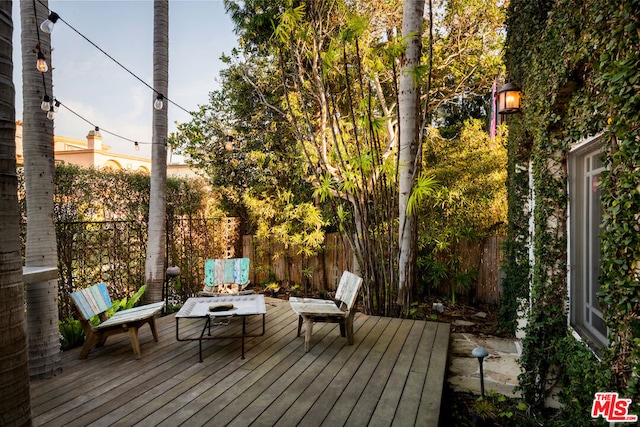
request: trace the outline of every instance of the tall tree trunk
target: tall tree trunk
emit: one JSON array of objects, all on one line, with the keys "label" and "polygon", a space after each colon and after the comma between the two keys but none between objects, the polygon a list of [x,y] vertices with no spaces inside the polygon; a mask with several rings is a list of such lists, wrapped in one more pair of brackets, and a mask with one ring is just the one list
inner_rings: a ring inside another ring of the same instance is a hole
[{"label": "tall tree trunk", "polygon": [[12,1],[1,1],[0,6],[0,256],[2,260],[0,264],[0,425],[7,426],[13,425],[20,426],[32,424],[30,403],[28,349],[24,303],[24,289],[22,279],[22,263],[20,246],[19,227],[20,213],[17,198],[16,154],[15,141],[15,92],[13,83],[12,44]]},{"label": "tall tree trunk", "polygon": [[[48,17],[47,1],[22,0],[20,4],[22,31],[21,36],[22,54],[23,99],[23,148],[27,213],[27,230],[25,263],[26,267],[58,267],[57,250],[53,208],[55,164],[54,160],[53,121],[48,119],[45,112],[41,110],[40,106],[45,94],[52,98],[52,80],[51,71],[42,73],[36,69],[36,55],[39,49],[45,54],[51,70],[51,58],[50,35],[39,31],[39,24]],[[27,319],[29,335],[29,350],[31,377],[49,377],[60,370],[60,346],[58,322],[58,284],[56,279],[31,285],[26,289],[27,301]]]},{"label": "tall tree trunk", "polygon": [[418,158],[420,113],[420,93],[417,81],[416,67],[420,64],[422,44],[422,28],[425,0],[405,0],[403,6],[402,36],[405,43],[405,49],[401,61],[401,67],[399,83],[399,130],[400,138],[398,158],[399,188],[399,232],[398,239],[399,245],[398,268],[399,277],[398,292],[398,303],[406,313],[410,304],[411,291],[414,286],[416,273],[415,269],[417,252],[417,231],[415,214],[407,211],[408,202],[415,184],[419,167]]},{"label": "tall tree trunk", "polygon": [[[165,99],[163,108],[153,110],[152,161],[149,213],[148,241],[145,270],[146,284],[145,301],[154,302],[162,300],[162,288],[165,276],[166,195],[167,153],[166,149],[168,126],[168,118],[167,113],[168,103]],[[169,5],[168,0],[154,0],[153,74],[153,87],[160,94],[168,99],[168,33]],[[154,102],[158,95],[154,93]]]}]

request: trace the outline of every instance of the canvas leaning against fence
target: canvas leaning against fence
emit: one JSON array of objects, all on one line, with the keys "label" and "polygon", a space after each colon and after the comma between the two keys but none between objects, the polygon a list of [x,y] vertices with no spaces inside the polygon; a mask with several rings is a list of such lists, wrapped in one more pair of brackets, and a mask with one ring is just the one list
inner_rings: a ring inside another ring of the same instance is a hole
[{"label": "canvas leaning against fence", "polygon": [[224,285],[229,284],[237,284],[241,290],[249,284],[249,258],[233,258],[231,259],[207,259],[205,262],[204,292],[214,292]]}]

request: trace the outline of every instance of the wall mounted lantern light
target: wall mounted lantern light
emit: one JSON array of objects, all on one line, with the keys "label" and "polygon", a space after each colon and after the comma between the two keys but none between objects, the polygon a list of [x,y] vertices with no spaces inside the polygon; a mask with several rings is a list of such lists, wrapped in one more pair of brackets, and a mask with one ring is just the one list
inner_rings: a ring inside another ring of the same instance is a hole
[{"label": "wall mounted lantern light", "polygon": [[498,92],[497,107],[497,112],[500,114],[512,114],[520,112],[520,108],[521,92],[520,88],[513,83],[509,82],[502,86]]}]

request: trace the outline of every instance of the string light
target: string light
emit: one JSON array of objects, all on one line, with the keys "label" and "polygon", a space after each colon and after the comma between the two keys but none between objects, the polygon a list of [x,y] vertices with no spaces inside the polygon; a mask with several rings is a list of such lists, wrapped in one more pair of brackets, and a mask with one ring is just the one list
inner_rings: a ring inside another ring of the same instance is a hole
[{"label": "string light", "polygon": [[[159,100],[165,100],[182,110],[191,116],[192,113],[186,109],[170,99],[165,97],[141,78],[135,74],[101,48],[62,18],[57,13],[50,11],[49,18],[53,14],[55,14],[56,20],[62,22],[93,46],[131,75],[158,95],[154,103],[154,108],[158,110],[162,109],[164,103],[159,107],[155,107]],[[48,6],[40,0],[37,0],[41,5],[48,8]]]},{"label": "string light", "polygon": [[55,24],[59,18],[58,14],[54,12],[50,12],[50,13],[47,19],[41,23],[40,28],[44,33],[51,34],[53,30]]},{"label": "string light", "polygon": [[50,98],[49,96],[45,94],[43,98],[43,100],[41,104],[41,109],[44,111],[49,111],[50,107]]},{"label": "string light", "polygon": [[155,110],[161,110],[163,107],[163,102],[164,96],[160,93],[158,93],[153,105]]},{"label": "string light", "polygon": [[98,126],[75,111],[68,106],[56,99],[58,103],[70,112],[82,120],[94,127],[95,131],[100,131],[103,133],[109,134],[117,138],[125,140],[134,143],[134,146],[139,150],[139,144],[147,144],[151,145],[154,143],[148,142],[139,142],[129,138],[125,137],[113,132],[107,130]]},{"label": "string light", "polygon": [[[165,99],[172,104],[190,115],[192,113],[160,93],[106,52],[85,36],[54,12],[50,10],[49,16],[39,27],[44,33],[50,34],[53,30],[54,24],[59,20],[65,24],[80,36],[127,72],[157,94],[154,104],[155,110],[161,110],[164,106]],[[45,92],[41,106],[42,110],[47,111],[47,119],[53,120],[61,105],[82,120],[94,126],[97,132],[100,128],[55,98],[52,101],[46,93],[47,92],[43,74],[43,81]],[[43,73],[48,71],[49,68],[44,53],[40,50],[38,44],[37,65],[37,69]],[[104,129],[101,131],[117,138],[125,140],[134,143],[135,151],[140,151],[140,144],[155,144],[151,142],[139,142]],[[36,1],[48,9],[47,5],[40,0]],[[34,0],[34,15],[36,11]],[[45,105],[46,98],[48,105]],[[38,41],[40,40],[38,32]]]},{"label": "string light", "polygon": [[36,66],[38,70],[39,71],[43,73],[47,72],[49,68],[45,56],[41,50],[38,50],[37,57],[37,61]]}]

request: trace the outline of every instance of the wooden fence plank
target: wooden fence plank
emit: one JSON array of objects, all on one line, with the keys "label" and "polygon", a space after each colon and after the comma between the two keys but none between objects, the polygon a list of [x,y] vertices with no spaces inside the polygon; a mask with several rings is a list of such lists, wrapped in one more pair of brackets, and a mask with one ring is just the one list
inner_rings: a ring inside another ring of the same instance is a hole
[{"label": "wooden fence plank", "polygon": [[[251,259],[250,277],[251,283],[258,284],[266,280],[270,273],[277,282],[302,285],[304,292],[325,291],[335,291],[343,271],[351,269],[353,255],[350,247],[346,246],[338,233],[326,234],[323,250],[316,256],[306,257],[296,253],[296,249],[291,247],[286,249],[280,244],[261,242],[251,236],[243,236],[242,242],[243,256]],[[501,236],[491,236],[480,242],[460,241],[453,250],[460,261],[459,271],[472,270],[477,273],[477,278],[471,287],[456,286],[456,295],[471,297],[482,303],[499,304],[502,292],[500,286],[500,264],[503,258],[501,247],[505,237]],[[443,287],[437,291],[445,296],[450,293],[449,288]]]}]

